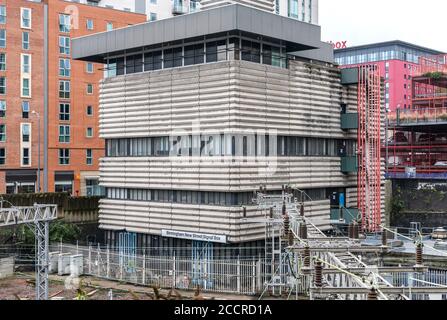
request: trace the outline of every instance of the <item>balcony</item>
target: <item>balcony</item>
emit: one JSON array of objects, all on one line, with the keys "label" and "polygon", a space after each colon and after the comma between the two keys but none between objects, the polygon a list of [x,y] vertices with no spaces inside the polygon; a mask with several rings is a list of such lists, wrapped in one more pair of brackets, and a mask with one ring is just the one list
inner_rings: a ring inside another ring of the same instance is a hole
[{"label": "balcony", "polygon": [[388,115],[388,122],[390,126],[397,125],[399,126],[404,125],[419,125],[442,124],[447,124],[447,108],[423,108],[425,109],[413,110],[398,110],[394,113]]},{"label": "balcony", "polygon": [[345,114],[341,114],[341,129],[343,130],[358,129],[358,113],[343,113]]},{"label": "balcony", "polygon": [[343,156],[345,157],[341,157],[341,172],[345,174],[353,173],[357,173],[358,171],[358,161],[357,156]]},{"label": "balcony", "polygon": [[189,13],[189,5],[186,3],[182,1],[177,1],[179,0],[175,1],[174,0],[172,12],[174,16],[175,15],[180,15],[184,14]]}]

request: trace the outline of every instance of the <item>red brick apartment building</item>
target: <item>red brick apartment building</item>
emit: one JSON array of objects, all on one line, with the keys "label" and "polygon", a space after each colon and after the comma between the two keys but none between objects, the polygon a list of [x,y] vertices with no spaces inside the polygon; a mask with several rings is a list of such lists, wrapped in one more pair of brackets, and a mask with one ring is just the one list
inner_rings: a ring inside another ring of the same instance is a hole
[{"label": "red brick apartment building", "polygon": [[62,0],[0,0],[0,193],[30,192],[47,191],[67,191],[75,195],[89,195],[98,193],[99,160],[104,154],[104,141],[98,137],[98,126],[99,82],[103,76],[103,65],[71,60],[71,38],[118,28],[147,21],[145,15]]}]

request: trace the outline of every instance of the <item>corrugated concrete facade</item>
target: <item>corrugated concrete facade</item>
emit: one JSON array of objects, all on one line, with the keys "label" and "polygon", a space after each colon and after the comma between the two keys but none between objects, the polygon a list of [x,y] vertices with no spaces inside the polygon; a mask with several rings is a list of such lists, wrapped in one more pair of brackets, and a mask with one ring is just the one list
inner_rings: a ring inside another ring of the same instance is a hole
[{"label": "corrugated concrete facade", "polygon": [[[187,134],[243,133],[266,129],[272,134],[311,137],[349,139],[357,140],[356,131],[342,131],[340,121],[340,103],[348,103],[348,112],[357,112],[357,85],[341,86],[340,70],[332,66],[291,60],[288,69],[280,68],[243,61],[227,61],[120,76],[106,79],[101,83],[100,100],[100,136],[105,139],[118,138],[171,136],[175,132],[182,131]],[[232,192],[256,191],[262,183],[270,189],[280,190],[282,185],[287,184],[303,189],[338,187],[348,188],[348,203],[355,203],[357,180],[356,174],[343,174],[340,170],[341,157],[201,157],[115,157],[102,159],[100,165],[100,182],[103,187]],[[100,225],[107,230],[124,230],[140,233],[160,235],[162,229],[168,229],[225,235],[231,243],[263,239],[265,230],[261,224],[253,225],[242,223],[242,208],[217,206],[104,199],[100,203]],[[325,229],[329,228],[329,200],[306,203],[306,213],[313,216],[317,225]],[[248,209],[248,217],[259,215],[254,206]],[[265,173],[265,167],[275,168],[272,173]]]}]

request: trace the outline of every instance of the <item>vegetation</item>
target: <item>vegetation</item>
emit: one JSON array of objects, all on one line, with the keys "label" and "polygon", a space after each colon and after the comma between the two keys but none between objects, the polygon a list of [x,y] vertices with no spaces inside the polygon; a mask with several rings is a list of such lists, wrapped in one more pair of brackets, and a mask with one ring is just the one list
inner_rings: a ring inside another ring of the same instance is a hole
[{"label": "vegetation", "polygon": [[396,190],[396,191],[392,198],[391,203],[391,216],[397,216],[401,214],[404,208],[404,202],[402,199],[401,195],[401,191],[399,187]]},{"label": "vegetation", "polygon": [[[74,242],[80,237],[81,231],[77,225],[68,223],[59,220],[54,222],[50,223],[49,236],[51,242]],[[2,237],[5,239],[19,239],[15,242],[19,242],[23,244],[34,245],[35,241],[34,231],[29,227],[25,225],[19,225],[21,226],[4,231]]]},{"label": "vegetation", "polygon": [[427,77],[434,79],[440,79],[444,76],[446,76],[446,74],[442,72],[427,72],[429,73],[425,73],[424,76]]}]

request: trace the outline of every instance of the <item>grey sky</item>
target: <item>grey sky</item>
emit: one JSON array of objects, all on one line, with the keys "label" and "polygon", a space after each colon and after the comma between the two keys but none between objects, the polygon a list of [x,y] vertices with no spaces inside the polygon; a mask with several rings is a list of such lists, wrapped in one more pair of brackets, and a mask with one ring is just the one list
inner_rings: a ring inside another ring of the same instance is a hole
[{"label": "grey sky", "polygon": [[401,40],[438,50],[447,52],[447,0],[324,0],[320,0],[320,13],[319,22],[322,27],[322,41],[347,41],[347,46],[352,46],[391,40]]}]

